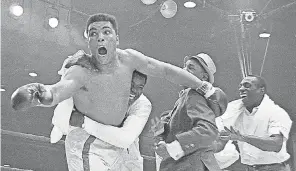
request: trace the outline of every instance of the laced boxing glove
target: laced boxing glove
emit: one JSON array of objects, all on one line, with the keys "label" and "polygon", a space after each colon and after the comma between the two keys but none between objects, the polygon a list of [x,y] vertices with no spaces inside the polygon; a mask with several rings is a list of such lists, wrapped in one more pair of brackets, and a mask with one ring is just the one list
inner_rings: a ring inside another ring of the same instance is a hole
[{"label": "laced boxing glove", "polygon": [[208,98],[213,94],[215,93],[215,89],[213,88],[212,84],[206,81],[202,81],[202,85],[198,88],[196,90],[197,92],[206,98]]},{"label": "laced boxing glove", "polygon": [[12,108],[15,110],[21,110],[40,105],[49,105],[52,103],[53,99],[52,93],[48,90],[46,89],[45,85],[38,83],[32,83],[23,86],[19,88],[12,94],[11,99]]}]

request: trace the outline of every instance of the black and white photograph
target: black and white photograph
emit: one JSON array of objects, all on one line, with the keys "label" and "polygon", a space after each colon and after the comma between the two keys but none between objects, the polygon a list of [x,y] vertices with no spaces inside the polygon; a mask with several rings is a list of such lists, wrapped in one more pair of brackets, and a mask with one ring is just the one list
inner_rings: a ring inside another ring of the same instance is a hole
[{"label": "black and white photograph", "polygon": [[1,49],[1,118],[1,158],[0,167],[1,171],[296,171],[296,0],[1,0]]}]

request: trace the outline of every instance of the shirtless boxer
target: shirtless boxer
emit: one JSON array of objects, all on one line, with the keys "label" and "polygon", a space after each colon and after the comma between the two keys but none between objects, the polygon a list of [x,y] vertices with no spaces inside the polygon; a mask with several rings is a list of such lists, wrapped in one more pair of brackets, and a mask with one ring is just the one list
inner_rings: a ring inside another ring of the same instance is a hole
[{"label": "shirtless boxer", "polygon": [[200,89],[205,92],[207,96],[212,92],[212,85],[202,81],[188,72],[178,67],[160,61],[147,56],[135,50],[131,49],[122,50],[117,48],[119,42],[117,25],[115,17],[107,14],[97,14],[90,17],[87,23],[88,45],[92,55],[90,55],[79,52],[73,55],[74,59],[67,64],[68,69],[64,77],[60,81],[55,84],[50,85],[46,85],[39,83],[33,83],[25,85],[17,89],[12,95],[11,100],[13,109],[18,110],[25,109],[36,106],[40,106],[51,107],[68,98],[73,97],[75,108],[85,115],[98,122],[108,125],[119,126],[123,120],[127,111],[132,74],[135,69],[149,76],[153,76],[165,79],[175,84],[190,87],[194,89]]},{"label": "shirtless boxer", "polygon": [[[151,112],[152,106],[148,98],[143,93],[143,89],[146,83],[147,76],[141,73],[134,71],[131,85],[129,107],[122,126],[118,127],[102,124],[94,121],[76,111],[72,113],[70,124],[72,125],[72,129],[80,129],[74,127],[82,127],[83,119],[84,121],[83,128],[86,132],[76,135],[71,132],[65,140],[68,165],[68,168],[73,168],[72,164],[73,158],[76,154],[79,155],[88,149],[83,145],[83,149],[76,146],[75,148],[78,153],[73,152],[71,145],[75,136],[81,136],[85,137],[85,135],[90,134],[88,137],[96,138],[93,143],[91,143],[88,154],[89,153],[97,152],[100,148],[99,144],[105,144],[102,142],[106,142],[110,144],[111,150],[107,151],[106,145],[104,151],[100,151],[100,155],[103,155],[103,160],[108,160],[110,157],[110,153],[118,153],[117,159],[115,163],[111,164],[110,171],[143,171],[143,159],[140,153],[139,144],[139,136],[143,130]],[[85,167],[91,166],[96,166],[97,162],[96,160],[85,163]],[[77,142],[85,142],[82,137]],[[93,158],[91,154],[87,156]],[[78,143],[81,144],[87,144],[85,143]],[[86,159],[86,156],[82,157]],[[80,170],[76,168],[74,170]]]},{"label": "shirtless boxer", "polygon": [[[100,155],[103,156],[101,160],[105,160],[109,158],[108,153],[114,153],[118,152],[117,161],[109,168],[113,171],[143,171],[143,159],[140,153],[139,146],[139,136],[143,130],[151,112],[152,107],[150,101],[143,93],[143,89],[147,81],[147,76],[135,70],[133,73],[130,92],[129,107],[121,127],[117,127],[98,123],[79,113],[79,111],[73,110],[73,98],[69,98],[58,104],[55,109],[52,121],[54,126],[50,136],[51,140],[51,143],[55,143],[61,139],[63,135],[71,134],[65,139],[67,162],[69,170],[78,170],[81,165],[73,165],[77,160],[81,162],[87,158],[91,158],[87,163],[85,162],[84,168],[95,166],[99,162],[96,160],[91,160],[93,155],[80,155],[84,152],[90,154],[101,149],[99,145],[104,144],[103,142],[109,143],[110,150],[108,151],[104,145],[105,151],[100,151]],[[64,76],[66,70],[65,66],[72,57],[71,55],[64,62],[63,66],[58,72],[59,75]],[[85,146],[88,137],[97,138],[89,145],[92,148]],[[79,146],[71,146],[71,144],[82,144]],[[80,158],[74,157],[76,156],[83,156]],[[79,139],[72,139],[79,136]],[[73,130],[77,129],[70,133],[69,131]],[[122,150],[123,147],[126,150]]]}]

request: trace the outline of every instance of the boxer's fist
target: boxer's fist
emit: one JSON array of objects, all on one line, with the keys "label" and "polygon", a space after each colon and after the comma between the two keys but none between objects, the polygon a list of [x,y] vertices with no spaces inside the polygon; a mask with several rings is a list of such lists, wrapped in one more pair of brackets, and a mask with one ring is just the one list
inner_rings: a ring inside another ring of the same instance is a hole
[{"label": "boxer's fist", "polygon": [[52,100],[52,96],[51,92],[47,91],[44,85],[39,83],[32,83],[23,86],[19,88],[12,94],[11,99],[12,108],[15,110],[27,109],[41,104],[47,105],[51,104]]}]

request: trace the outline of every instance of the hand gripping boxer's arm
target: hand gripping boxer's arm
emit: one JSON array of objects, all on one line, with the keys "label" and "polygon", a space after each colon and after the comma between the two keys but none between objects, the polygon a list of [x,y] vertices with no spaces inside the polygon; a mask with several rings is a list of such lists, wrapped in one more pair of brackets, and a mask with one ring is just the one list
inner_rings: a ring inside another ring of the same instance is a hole
[{"label": "hand gripping boxer's arm", "polygon": [[151,103],[147,97],[142,94],[139,99],[138,99],[129,107],[127,117],[125,121],[124,122],[122,127],[116,127],[102,124],[85,117],[84,128],[88,133],[98,138],[115,146],[123,148],[128,148],[139,136],[143,130],[145,125],[146,124],[152,109]]},{"label": "hand gripping boxer's arm", "polygon": [[84,68],[77,66],[72,66],[67,72],[65,76],[61,80],[55,84],[51,85],[46,85],[39,83],[33,83],[25,85],[19,88],[13,93],[11,97],[11,101],[13,109],[17,110],[26,109],[31,107],[40,106],[49,107],[53,106],[66,99],[73,96],[76,91],[80,89],[83,85],[85,77],[82,73],[85,73]]},{"label": "hand gripping boxer's arm", "polygon": [[190,73],[186,71],[179,67],[160,61],[147,56],[135,50],[131,49],[126,49],[121,52],[126,58],[125,57],[126,62],[140,72],[141,72],[147,75],[162,78],[164,78],[171,82],[175,84],[189,87],[195,89],[202,87],[204,82],[199,79]]}]

